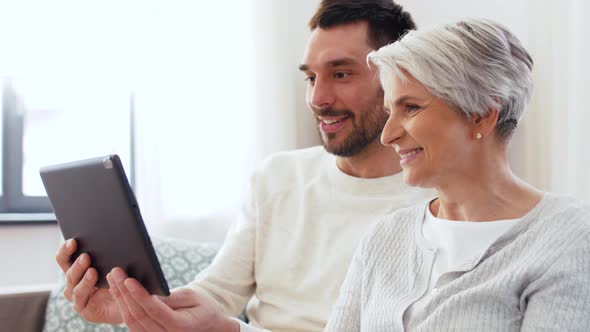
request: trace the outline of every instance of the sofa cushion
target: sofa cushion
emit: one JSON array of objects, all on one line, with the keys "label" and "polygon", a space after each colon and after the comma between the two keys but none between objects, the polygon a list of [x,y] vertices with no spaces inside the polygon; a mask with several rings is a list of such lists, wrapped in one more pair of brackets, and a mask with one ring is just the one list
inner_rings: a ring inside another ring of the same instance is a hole
[{"label": "sofa cushion", "polygon": [[0,331],[41,331],[45,315],[45,310],[50,290],[39,290],[28,289],[24,290],[16,289],[14,293],[8,292],[4,292],[0,293]]},{"label": "sofa cushion", "polygon": [[[151,239],[165,277],[171,290],[186,284],[193,280],[197,273],[209,265],[216,253],[214,245],[194,243],[182,240],[174,239]],[[127,328],[123,326],[114,326],[106,324],[94,324],[87,322],[74,311],[72,307],[63,294],[65,286],[65,278],[63,273],[60,273],[60,279],[55,289],[52,290],[48,301],[44,327],[43,331],[49,332],[54,331],[127,331]]]}]

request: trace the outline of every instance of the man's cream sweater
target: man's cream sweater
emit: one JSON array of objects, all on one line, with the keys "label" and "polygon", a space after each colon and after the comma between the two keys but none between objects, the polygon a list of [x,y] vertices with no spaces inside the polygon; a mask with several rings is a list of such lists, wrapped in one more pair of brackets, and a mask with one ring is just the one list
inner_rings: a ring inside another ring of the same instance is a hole
[{"label": "man's cream sweater", "polygon": [[244,204],[240,218],[231,230],[222,248],[212,264],[196,278],[190,287],[213,298],[228,315],[237,316],[248,302],[247,313],[252,325],[275,331],[322,331],[328,318],[353,255],[360,240],[382,216],[430,197],[433,193],[404,185],[401,174],[373,179],[361,179],[347,175],[338,169],[335,156],[328,154],[321,146],[302,150],[280,153],[266,160],[253,175],[249,197]]}]

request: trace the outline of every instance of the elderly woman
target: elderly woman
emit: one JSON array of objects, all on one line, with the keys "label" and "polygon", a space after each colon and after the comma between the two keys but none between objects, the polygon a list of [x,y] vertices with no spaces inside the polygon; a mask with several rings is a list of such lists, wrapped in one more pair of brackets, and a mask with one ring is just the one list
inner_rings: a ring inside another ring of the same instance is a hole
[{"label": "elderly woman", "polygon": [[378,67],[389,118],[382,135],[383,144],[391,146],[400,155],[405,181],[411,185],[436,189],[439,198],[394,213],[377,225],[357,250],[326,331],[441,331],[455,329],[474,331],[590,330],[590,209],[573,198],[540,191],[513,175],[508,162],[509,141],[523,114],[532,91],[531,57],[514,35],[501,25],[485,20],[467,20],[456,23],[408,33],[404,38],[369,55],[369,61]]}]

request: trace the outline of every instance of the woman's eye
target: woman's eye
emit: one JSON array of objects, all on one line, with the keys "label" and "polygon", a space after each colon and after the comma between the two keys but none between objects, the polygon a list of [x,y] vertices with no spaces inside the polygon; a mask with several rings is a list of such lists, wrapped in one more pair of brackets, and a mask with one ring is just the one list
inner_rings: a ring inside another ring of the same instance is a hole
[{"label": "woman's eye", "polygon": [[406,107],[406,111],[408,114],[412,114],[420,110],[421,108],[420,106],[413,104],[407,104]]}]

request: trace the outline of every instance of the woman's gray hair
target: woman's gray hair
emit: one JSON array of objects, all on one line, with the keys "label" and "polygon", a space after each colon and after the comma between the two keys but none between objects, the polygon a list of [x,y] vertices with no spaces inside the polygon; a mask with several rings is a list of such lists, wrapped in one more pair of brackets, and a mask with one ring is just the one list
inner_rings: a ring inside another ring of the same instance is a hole
[{"label": "woman's gray hair", "polygon": [[496,130],[501,140],[510,138],[526,108],[532,92],[532,72],[533,62],[531,57],[518,40],[507,28],[493,21],[471,19],[409,32],[402,39],[368,54],[368,61],[375,63],[379,69],[380,79],[385,89],[391,85],[391,80],[396,76],[403,80],[407,79],[403,70],[410,74],[433,94],[456,107],[458,111],[469,117],[475,115],[486,116],[491,108],[500,110]]}]

